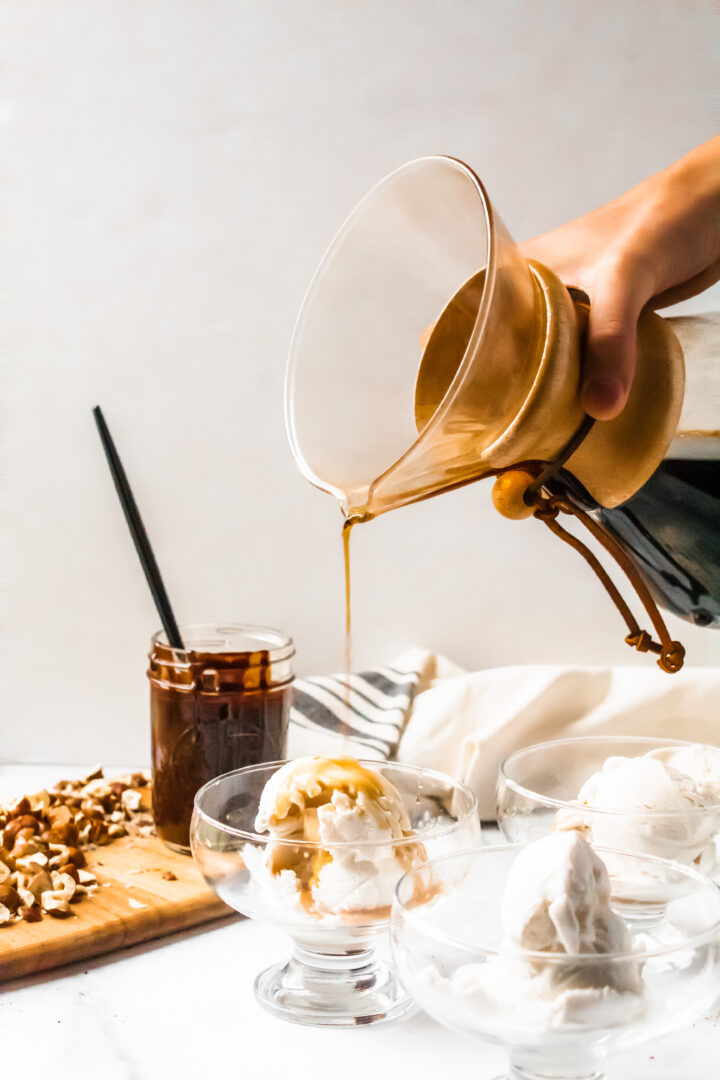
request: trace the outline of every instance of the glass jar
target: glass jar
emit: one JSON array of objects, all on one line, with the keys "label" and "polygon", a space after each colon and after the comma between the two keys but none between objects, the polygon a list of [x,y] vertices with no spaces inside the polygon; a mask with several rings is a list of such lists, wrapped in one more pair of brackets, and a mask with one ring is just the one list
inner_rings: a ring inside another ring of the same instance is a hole
[{"label": "glass jar", "polygon": [[153,792],[153,812],[157,834],[171,849],[189,854],[189,828],[195,792],[213,777],[238,768],[283,758],[293,675],[292,662],[295,652],[291,638],[276,630],[257,626],[196,624],[179,627],[185,650],[171,648],[163,631],[152,637],[148,674],[150,682]]}]

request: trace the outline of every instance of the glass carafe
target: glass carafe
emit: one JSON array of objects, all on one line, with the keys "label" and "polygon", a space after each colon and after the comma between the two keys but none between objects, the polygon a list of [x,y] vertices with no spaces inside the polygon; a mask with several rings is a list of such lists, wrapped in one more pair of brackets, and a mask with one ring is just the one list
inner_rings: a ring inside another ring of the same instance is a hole
[{"label": "glass carafe", "polygon": [[[286,419],[292,450],[301,470],[312,483],[336,496],[347,518],[361,520],[484,477],[496,477],[496,506],[511,516],[570,512],[582,517],[629,574],[648,612],[653,600],[700,625],[720,625],[720,367],[713,358],[718,316],[666,320],[651,312],[642,313],[638,328],[638,369],[628,404],[618,419],[593,423],[584,415],[579,398],[583,338],[589,299],[544,266],[522,257],[474,171],[447,156],[412,161],[381,181],[352,212],[324,255],[303,303],[291,347],[286,390]],[[630,631],[631,645],[661,651],[645,634]],[[675,671],[683,662],[677,651],[664,667]],[[508,506],[507,491],[521,494]],[[663,655],[672,653],[667,636]]]}]

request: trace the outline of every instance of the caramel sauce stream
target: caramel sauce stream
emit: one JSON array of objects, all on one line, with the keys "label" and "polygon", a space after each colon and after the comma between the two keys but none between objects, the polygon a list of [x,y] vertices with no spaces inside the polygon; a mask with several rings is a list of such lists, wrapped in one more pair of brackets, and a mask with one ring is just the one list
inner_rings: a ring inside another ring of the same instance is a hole
[{"label": "caramel sauce stream", "polygon": [[349,710],[350,704],[350,683],[349,678],[352,671],[353,654],[352,645],[351,591],[350,552],[350,537],[353,526],[357,523],[355,518],[349,517],[344,520],[342,528],[342,536],[344,563],[345,585],[345,673],[346,677],[345,700],[346,709]]}]

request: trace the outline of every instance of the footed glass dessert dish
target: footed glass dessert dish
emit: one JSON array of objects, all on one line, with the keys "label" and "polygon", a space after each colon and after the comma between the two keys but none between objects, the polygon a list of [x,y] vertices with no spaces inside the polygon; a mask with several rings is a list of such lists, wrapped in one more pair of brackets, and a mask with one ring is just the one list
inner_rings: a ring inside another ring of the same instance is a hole
[{"label": "footed glass dessert dish", "polygon": [[[525,843],[554,832],[576,830],[592,844],[653,856],[699,870],[717,880],[720,827],[720,749],[688,742],[633,736],[591,736],[538,744],[513,753],[501,765],[497,791],[498,823],[507,841]],[[629,864],[625,865],[621,882],[619,869],[609,858],[608,865],[617,901],[625,897],[628,917],[649,924],[663,917],[665,904],[673,898],[682,882],[668,879],[662,862],[647,865],[640,876],[630,874]]]},{"label": "footed glass dessert dish", "polygon": [[479,842],[480,826],[475,797],[468,788],[439,773],[399,764],[316,757],[259,765],[230,772],[206,784],[197,794],[191,828],[192,853],[207,882],[228,905],[248,916],[273,922],[287,931],[295,943],[292,957],[263,971],[255,981],[255,995],[262,1006],[279,1017],[304,1025],[352,1026],[396,1019],[413,1005],[391,969],[376,957],[375,940],[387,931],[395,886],[403,874],[437,855],[455,851]]},{"label": "footed glass dessert dish", "polygon": [[398,885],[392,919],[391,942],[399,976],[419,1005],[438,1021],[456,1031],[501,1045],[509,1053],[509,1080],[601,1080],[608,1055],[652,1039],[693,1020],[711,1007],[720,990],[720,890],[708,879],[691,868],[668,863],[663,868],[668,879],[685,882],[682,895],[669,903],[662,926],[637,934],[618,911],[603,862],[609,855],[633,877],[658,868],[659,859],[594,849],[577,834],[552,835],[532,845],[497,845],[441,858],[409,872]]}]

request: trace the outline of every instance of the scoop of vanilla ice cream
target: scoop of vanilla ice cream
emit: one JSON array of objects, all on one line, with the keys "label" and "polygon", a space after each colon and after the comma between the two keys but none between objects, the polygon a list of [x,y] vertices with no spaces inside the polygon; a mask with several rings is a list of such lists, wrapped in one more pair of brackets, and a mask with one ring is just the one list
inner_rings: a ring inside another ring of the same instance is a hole
[{"label": "scoop of vanilla ice cream", "polygon": [[394,838],[399,838],[410,829],[410,820],[401,797],[396,789],[381,772],[369,769],[352,757],[332,758],[313,756],[291,761],[275,772],[265,786],[260,798],[255,825],[257,832],[270,832],[277,836],[301,836],[305,839],[318,839],[318,835],[305,835],[309,825],[311,833],[318,808],[331,801],[334,792],[342,792],[355,801],[357,807],[381,828],[390,829]]},{"label": "scoop of vanilla ice cream", "polygon": [[[394,886],[405,871],[425,858],[422,845],[411,839],[410,819],[400,794],[381,772],[367,768],[351,757],[331,759],[317,756],[298,759],[282,767],[269,780],[260,799],[255,825],[257,832],[268,832],[281,843],[268,845],[268,864],[275,877],[295,872],[297,880],[297,892],[305,897],[307,908],[318,914],[336,914],[375,910],[391,905]],[[311,842],[306,849],[291,846],[293,840],[296,845]],[[397,843],[408,836],[408,843]]]},{"label": "scoop of vanilla ice cream", "polygon": [[535,952],[599,954],[626,953],[631,951],[631,935],[623,919],[610,909],[610,885],[607,868],[579,832],[554,833],[526,847],[514,862],[507,881],[502,910],[503,926],[512,944],[522,950]]},{"label": "scoop of vanilla ice cream", "polygon": [[720,803],[720,749],[700,744],[692,744],[687,746],[673,747],[662,747],[649,752],[646,756],[651,759],[659,761],[692,779],[701,795],[706,799]]},{"label": "scoop of vanilla ice cream", "polygon": [[363,794],[354,800],[346,794],[336,791],[328,804],[318,808],[319,839],[333,858],[321,867],[312,891],[317,906],[327,911],[355,911],[389,906],[392,902],[393,890],[405,868],[404,861],[407,855],[419,854],[420,844],[410,842],[406,845],[389,844],[398,837],[393,821],[381,821],[369,811]]},{"label": "scoop of vanilla ice cream", "polygon": [[[716,857],[715,842],[719,821],[718,809],[714,809],[717,798],[704,789],[688,774],[654,756],[631,757],[613,756],[605,761],[601,770],[592,775],[582,786],[577,797],[578,811],[561,811],[557,816],[556,829],[580,829],[597,845],[652,855],[709,869],[714,865]],[[583,814],[583,807],[599,812]]]},{"label": "scoop of vanilla ice cream", "polygon": [[[556,833],[528,845],[515,859],[507,880],[501,908],[502,925],[506,935],[499,953],[483,963],[460,966],[447,981],[431,966],[424,975],[430,985],[448,984],[453,995],[471,1008],[508,1020],[513,1014],[524,1028],[546,1029],[613,1026],[637,1014],[643,1009],[640,961],[633,959],[633,938],[623,918],[610,908],[610,882],[605,864],[578,832]],[[522,955],[527,952],[548,954],[548,960]]]}]

